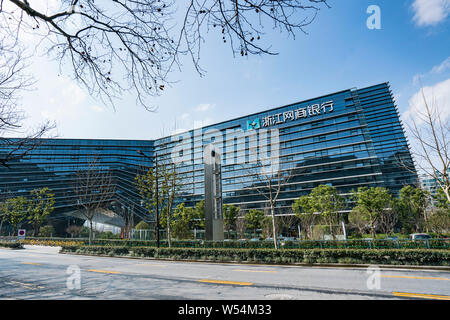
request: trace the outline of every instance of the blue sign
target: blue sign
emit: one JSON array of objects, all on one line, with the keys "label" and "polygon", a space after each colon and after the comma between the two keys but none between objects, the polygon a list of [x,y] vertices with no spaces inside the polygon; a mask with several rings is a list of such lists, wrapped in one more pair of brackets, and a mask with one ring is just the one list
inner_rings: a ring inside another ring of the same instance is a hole
[{"label": "blue sign", "polygon": [[257,118],[253,121],[247,121],[247,130],[258,129],[260,129],[260,122],[259,118]]}]

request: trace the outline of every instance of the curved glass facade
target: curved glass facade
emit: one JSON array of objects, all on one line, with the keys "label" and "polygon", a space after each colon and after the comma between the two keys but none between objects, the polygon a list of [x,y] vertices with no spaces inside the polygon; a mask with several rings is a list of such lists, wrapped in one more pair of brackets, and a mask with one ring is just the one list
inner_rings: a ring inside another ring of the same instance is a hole
[{"label": "curved glass facade", "polygon": [[[39,146],[22,159],[11,163],[9,168],[0,167],[0,191],[4,196],[9,191],[20,193],[28,192],[33,188],[47,186],[59,194],[58,205],[61,210],[70,206],[71,199],[63,192],[67,181],[73,178],[74,172],[85,165],[88,157],[97,156],[105,169],[112,170],[117,188],[117,198],[123,205],[140,207],[140,201],[133,184],[133,179],[140,166],[154,166],[154,157],[158,155],[158,162],[174,162],[183,185],[176,201],[191,206],[204,198],[203,150],[209,144],[214,144],[216,151],[221,152],[222,166],[223,202],[240,206],[244,210],[255,208],[267,208],[267,176],[272,177],[273,183],[283,179],[279,194],[278,213],[289,212],[292,202],[300,196],[307,194],[317,185],[326,184],[334,186],[344,195],[361,186],[380,186],[388,188],[395,194],[405,185],[416,185],[418,180],[416,171],[406,169],[404,165],[414,168],[402,125],[388,83],[384,83],[367,88],[347,90],[289,105],[152,141],[43,139]],[[0,146],[0,152],[7,153],[11,147],[4,144]],[[141,150],[147,157],[138,154],[135,150]],[[141,207],[137,212],[144,215],[145,211]]]}]

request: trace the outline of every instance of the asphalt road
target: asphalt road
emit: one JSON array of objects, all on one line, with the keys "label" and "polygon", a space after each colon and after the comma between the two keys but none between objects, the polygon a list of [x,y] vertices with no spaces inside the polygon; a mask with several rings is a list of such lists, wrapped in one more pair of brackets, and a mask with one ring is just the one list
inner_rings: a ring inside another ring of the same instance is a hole
[{"label": "asphalt road", "polygon": [[59,254],[59,248],[32,246],[26,246],[25,250],[16,250],[0,249],[0,299],[165,299],[188,300],[192,299],[263,300],[294,299],[300,300],[319,299],[353,299],[357,300],[378,299],[403,299],[408,298],[450,300],[450,272],[433,270],[421,270],[336,268],[262,265],[205,263],[99,257]]}]

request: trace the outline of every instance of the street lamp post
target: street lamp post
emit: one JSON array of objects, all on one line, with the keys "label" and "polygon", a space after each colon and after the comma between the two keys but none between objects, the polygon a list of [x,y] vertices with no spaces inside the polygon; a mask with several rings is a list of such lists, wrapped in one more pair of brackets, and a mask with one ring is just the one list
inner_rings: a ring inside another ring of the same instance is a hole
[{"label": "street lamp post", "polygon": [[[156,193],[156,234],[157,248],[161,247],[160,246],[159,231],[159,190],[158,183],[159,185],[158,178],[158,154],[159,153],[155,152],[155,166],[156,186],[155,185]],[[152,160],[151,158],[146,155],[140,150],[136,150],[137,153],[150,160]]]}]

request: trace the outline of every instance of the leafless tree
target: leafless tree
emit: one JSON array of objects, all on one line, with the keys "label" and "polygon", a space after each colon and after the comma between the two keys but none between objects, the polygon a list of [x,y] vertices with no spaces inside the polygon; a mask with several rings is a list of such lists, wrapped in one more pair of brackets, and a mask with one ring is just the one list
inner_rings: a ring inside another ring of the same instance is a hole
[{"label": "leafless tree", "polygon": [[161,177],[160,184],[161,184],[160,189],[163,215],[166,219],[165,223],[167,232],[167,238],[169,247],[171,247],[171,232],[172,214],[174,202],[177,195],[179,191],[182,186],[182,181],[178,176],[176,171],[176,167],[174,163],[163,163],[159,169],[159,176]]},{"label": "leafless tree", "polygon": [[[71,75],[94,96],[114,105],[113,101],[124,92],[132,89],[137,97],[138,102],[150,110],[154,110],[146,101],[146,97],[160,95],[169,82],[168,75],[175,67],[181,68],[181,56],[190,56],[197,71],[203,75],[199,62],[201,45],[204,41],[204,34],[214,29],[233,52],[245,56],[249,54],[275,54],[270,45],[264,41],[265,33],[263,29],[269,25],[294,37],[299,32],[306,33],[305,28],[314,21],[319,10],[323,7],[328,7],[326,0],[191,0],[181,4],[171,0],[146,0],[142,1],[122,0],[109,1],[61,0],[58,8],[44,8],[50,1],[30,2],[26,0],[0,0],[0,25],[13,29],[17,39],[21,40],[24,34],[40,40],[38,47],[48,49],[48,54],[60,62],[62,71],[66,62],[69,66]],[[175,21],[181,16],[181,23]]]},{"label": "leafless tree", "polygon": [[[30,89],[33,84],[33,80],[31,76],[25,73],[27,57],[25,56],[24,51],[15,41],[10,41],[5,34],[0,33],[0,142],[7,151],[0,153],[0,165],[8,167],[8,162],[22,158],[29,152],[36,147],[39,138],[52,129],[54,126],[51,122],[46,122],[30,132],[26,132],[23,126],[25,115],[24,111],[19,108],[22,91]],[[16,134],[24,137],[15,140],[5,137],[12,134]]]},{"label": "leafless tree", "polygon": [[[441,115],[439,106],[434,95],[429,101],[425,95],[423,87],[421,93],[424,107],[419,110],[415,110],[417,119],[413,118],[408,124],[409,130],[414,140],[414,143],[411,149],[416,160],[416,164],[418,168],[429,176],[432,177],[443,191],[449,202],[450,200],[450,117],[444,119]],[[444,100],[442,110],[450,107]]]},{"label": "leafless tree", "polygon": [[283,215],[278,215],[277,218],[279,221],[281,226],[285,228],[289,232],[291,228],[299,223],[299,219],[293,214],[285,214]]},{"label": "leafless tree", "polygon": [[277,234],[276,211],[280,193],[282,189],[288,182],[292,175],[291,170],[280,170],[278,163],[279,159],[271,159],[269,164],[264,164],[259,162],[250,166],[247,170],[249,174],[248,178],[252,181],[252,185],[247,189],[255,191],[267,200],[271,220],[274,245],[275,249],[278,249]]},{"label": "leafless tree", "polygon": [[134,210],[135,204],[131,203],[126,205],[119,204],[119,208],[118,212],[121,217],[123,218],[125,225],[123,229],[123,236],[128,239],[130,238],[131,232],[134,227],[134,214],[135,216]]},{"label": "leafless tree", "polygon": [[71,225],[70,226],[66,228],[66,232],[71,235],[71,238],[77,238],[82,230],[83,226]]},{"label": "leafless tree", "polygon": [[246,226],[244,217],[244,213],[241,211],[236,220],[236,230],[240,239],[243,239],[245,236]]},{"label": "leafless tree", "polygon": [[103,168],[101,164],[96,159],[92,159],[87,164],[87,168],[76,171],[76,179],[74,189],[74,194],[76,198],[76,203],[82,216],[88,221],[90,230],[89,235],[89,243],[91,245],[93,228],[93,221],[96,215],[101,211],[106,209],[111,203],[114,197],[115,191],[115,185],[113,181],[113,177],[111,172],[108,168]]},{"label": "leafless tree", "polygon": [[394,233],[394,229],[399,220],[399,214],[395,208],[388,208],[383,211],[379,218],[379,228],[381,232],[386,234],[390,234]]}]

